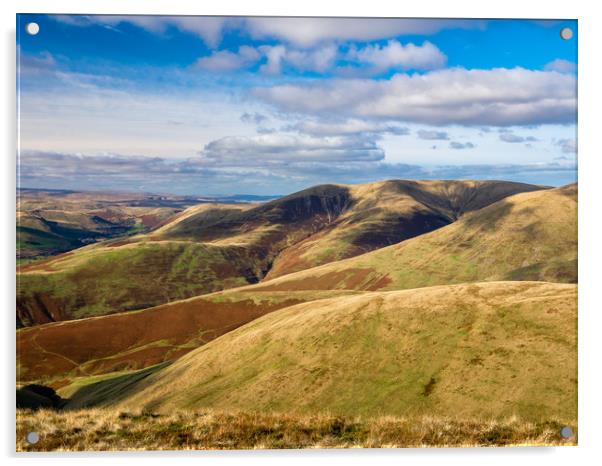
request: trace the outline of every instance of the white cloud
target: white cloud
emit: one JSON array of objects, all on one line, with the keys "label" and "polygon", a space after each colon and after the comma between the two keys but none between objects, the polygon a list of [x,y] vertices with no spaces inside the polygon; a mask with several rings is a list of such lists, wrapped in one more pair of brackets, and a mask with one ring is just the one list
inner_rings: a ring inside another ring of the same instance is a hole
[{"label": "white cloud", "polygon": [[448,133],[443,131],[425,130],[419,130],[418,129],[417,134],[420,139],[429,140],[445,140],[449,139]]},{"label": "white cloud", "polygon": [[291,163],[303,161],[310,161],[324,163],[339,162],[378,161],[384,159],[384,152],[376,143],[373,138],[358,136],[343,136],[315,137],[307,135],[281,134],[264,134],[250,137],[236,136],[225,137],[208,143],[200,153],[202,159],[206,162],[229,166],[250,166],[279,163]]},{"label": "white cloud", "polygon": [[266,63],[260,67],[260,72],[273,75],[282,73],[282,66],[286,64],[301,71],[308,71],[325,72],[330,69],[334,65],[338,52],[337,46],[329,45],[308,50],[290,49],[292,48],[282,45],[271,46],[269,45],[258,46],[258,50],[266,57]]},{"label": "white cloud", "polygon": [[300,113],[334,115],[350,117],[386,118],[404,121],[440,125],[454,124],[503,126],[560,123],[574,123],[576,119],[576,105],[575,76],[550,72],[526,70],[522,68],[481,70],[469,70],[461,68],[452,68],[421,74],[397,74],[387,80],[351,79],[336,79],[305,85],[291,84],[274,86],[270,88],[255,88],[254,95],[283,110]]},{"label": "white cloud", "polygon": [[363,133],[405,135],[409,134],[409,129],[392,123],[387,122],[369,121],[357,119],[349,119],[347,120],[304,120],[287,128],[299,132],[317,136],[340,135],[349,135]]},{"label": "white cloud", "polygon": [[[281,45],[262,45],[256,48],[242,45],[236,53],[226,50],[215,51],[210,55],[198,59],[194,66],[213,72],[228,72],[252,66],[260,60],[266,59],[259,69],[262,73],[276,75],[281,73],[283,66],[287,65],[299,71],[311,71],[323,73],[330,71],[335,67],[336,61],[340,54],[337,45],[329,44],[309,49],[300,49],[280,44]],[[390,41],[386,46],[370,45],[360,49],[353,47],[346,53],[345,60],[353,64],[365,68],[350,67],[349,72],[361,72],[365,74],[371,74],[380,73],[389,69],[414,69],[427,70],[441,67],[445,64],[446,58],[437,47],[428,42],[419,47],[412,44],[403,45],[396,41]]]},{"label": "white cloud", "polygon": [[259,70],[260,72],[268,74],[280,74],[281,70],[282,62],[286,54],[286,48],[281,45],[276,46],[262,46],[258,48],[267,57],[267,62],[260,67]]},{"label": "white cloud", "polygon": [[338,54],[338,48],[332,44],[310,50],[287,50],[285,59],[296,68],[303,71],[306,70],[312,71],[325,72],[333,66]]},{"label": "white cloud", "polygon": [[552,163],[472,165],[443,165],[424,167],[418,165],[399,163],[387,163],[380,160],[333,160],[315,161],[310,158],[298,159],[294,157],[263,161],[255,157],[252,164],[245,164],[242,158],[208,159],[204,156],[182,160],[169,160],[158,157],[111,155],[82,155],[54,152],[21,152],[20,157],[21,170],[19,183],[21,187],[95,190],[102,189],[139,190],[149,192],[168,192],[186,194],[233,193],[262,194],[286,194],[321,183],[357,183],[396,178],[403,179],[502,179],[549,184],[551,180],[558,185],[575,182],[576,168],[575,160],[559,160]]},{"label": "white cloud", "polygon": [[527,137],[517,135],[511,132],[503,132],[499,135],[499,139],[504,142],[509,143],[537,142],[537,138],[530,136],[525,136]]},{"label": "white cloud", "polygon": [[282,40],[299,47],[311,47],[321,42],[330,41],[345,41],[350,40],[367,41],[391,38],[401,35],[418,34],[416,35],[433,34],[445,28],[483,28],[486,21],[474,20],[405,19],[371,18],[269,18],[246,18],[245,23],[245,28],[253,38],[260,39],[274,38]]},{"label": "white cloud", "polygon": [[574,73],[577,69],[576,63],[567,60],[561,59],[556,59],[544,65],[544,70],[549,71],[555,71],[561,73]]},{"label": "white cloud", "polygon": [[459,150],[468,149],[472,149],[476,147],[473,143],[470,142],[462,143],[454,141],[451,141],[449,145],[451,149]]},{"label": "white cloud", "polygon": [[196,62],[194,66],[212,72],[226,72],[235,71],[252,65],[258,61],[261,56],[257,50],[248,46],[241,46],[236,53],[225,50],[217,51],[208,56],[199,58]]},{"label": "white cloud", "polygon": [[556,146],[560,147],[562,152],[565,153],[576,153],[577,151],[577,141],[574,139],[561,139],[555,142]]},{"label": "white cloud", "polygon": [[268,120],[268,119],[269,118],[264,115],[257,112],[250,114],[252,113],[245,112],[240,116],[240,120],[245,123],[249,123],[257,125],[260,125]]},{"label": "white cloud", "polygon": [[395,40],[391,40],[385,45],[374,44],[366,46],[362,48],[351,48],[347,56],[349,60],[356,60],[361,63],[371,65],[377,71],[382,71],[390,69],[405,69],[428,70],[440,68],[446,64],[447,58],[436,46],[427,41],[418,46],[411,43],[404,45]]},{"label": "white cloud", "polygon": [[53,19],[72,25],[83,27],[98,24],[114,27],[126,22],[135,25],[155,34],[165,34],[171,26],[183,31],[194,34],[203,39],[208,46],[214,48],[218,46],[226,30],[239,30],[255,39],[278,39],[298,47],[312,47],[321,42],[354,40],[363,41],[386,39],[402,35],[431,35],[443,29],[459,28],[464,29],[483,29],[487,21],[479,20],[433,19],[357,18],[243,17],[181,16],[147,15],[115,16],[97,15],[55,15]]},{"label": "white cloud", "polygon": [[192,16],[137,15],[136,15],[56,15],[51,18],[70,25],[84,27],[92,25],[107,25],[113,27],[117,27],[123,23],[129,23],[156,34],[165,34],[171,26],[181,31],[193,34],[201,38],[208,46],[213,48],[219,45],[225,29],[235,27],[242,23],[240,18],[226,17]]}]

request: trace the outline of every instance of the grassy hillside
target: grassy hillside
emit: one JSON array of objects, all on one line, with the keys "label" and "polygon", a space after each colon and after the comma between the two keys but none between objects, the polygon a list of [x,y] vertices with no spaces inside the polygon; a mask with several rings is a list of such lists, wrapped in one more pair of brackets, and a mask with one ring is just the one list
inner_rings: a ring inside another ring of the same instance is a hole
[{"label": "grassy hillside", "polygon": [[68,253],[49,262],[24,266],[17,278],[17,311],[18,325],[22,326],[108,314],[128,310],[140,309],[222,289],[257,282],[262,272],[253,268],[256,261],[244,247],[227,247],[202,243],[141,241],[136,243],[121,245],[105,245],[85,248],[73,253]]},{"label": "grassy hillside", "polygon": [[356,186],[329,185],[319,186],[257,206],[227,206],[213,205],[191,209],[151,233],[85,247],[54,259],[22,266],[18,278],[17,303],[18,325],[25,326],[140,309],[219,290],[253,283],[289,272],[356,255],[434,230],[453,221],[464,213],[477,209],[517,192],[539,190],[537,186],[506,182],[448,181],[389,181]]},{"label": "grassy hillside", "polygon": [[17,333],[17,382],[23,384],[34,381],[58,388],[74,382],[76,386],[97,382],[99,374],[136,370],[174,359],[223,334],[269,312],[295,304],[327,297],[354,294],[346,291],[288,292],[256,292],[251,289],[226,291],[137,311],[100,317],[53,323],[21,329]]},{"label": "grassy hillside", "polygon": [[492,282],[389,292],[379,292],[314,301],[282,309],[255,320],[191,352],[140,381],[120,405],[123,409],[142,409],[164,413],[179,409],[247,410],[298,414],[326,412],[349,416],[401,415],[406,416],[502,417],[515,415],[527,420],[558,418],[577,419],[576,318],[576,285],[530,282]]},{"label": "grassy hillside", "polygon": [[536,280],[577,283],[577,184],[561,188],[517,194],[477,211],[468,213],[452,224],[404,242],[359,256],[292,274],[262,283],[257,289],[270,290],[337,289],[382,290],[406,289],[443,284],[490,280]]}]

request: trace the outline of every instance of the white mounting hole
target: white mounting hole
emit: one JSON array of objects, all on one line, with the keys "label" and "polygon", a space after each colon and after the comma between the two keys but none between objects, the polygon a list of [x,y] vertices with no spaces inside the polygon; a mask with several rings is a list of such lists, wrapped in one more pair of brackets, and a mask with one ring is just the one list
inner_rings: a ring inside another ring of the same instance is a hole
[{"label": "white mounting hole", "polygon": [[565,40],[570,40],[573,36],[573,32],[571,28],[566,27],[561,29],[560,34],[561,38]]},{"label": "white mounting hole", "polygon": [[39,23],[32,22],[31,23],[27,23],[25,27],[26,31],[29,35],[37,35],[39,32],[40,28],[38,24]]},{"label": "white mounting hole", "polygon": [[573,435],[573,431],[571,427],[569,426],[564,426],[561,430],[560,434],[562,438],[567,439],[571,438]]},{"label": "white mounting hole", "polygon": [[39,440],[40,438],[38,433],[36,432],[28,432],[26,436],[26,441],[30,444],[36,444]]}]

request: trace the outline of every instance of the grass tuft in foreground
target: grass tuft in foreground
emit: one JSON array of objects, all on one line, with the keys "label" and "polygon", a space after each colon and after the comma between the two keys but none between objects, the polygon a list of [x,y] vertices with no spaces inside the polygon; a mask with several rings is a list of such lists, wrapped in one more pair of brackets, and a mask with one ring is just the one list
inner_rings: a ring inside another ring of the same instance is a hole
[{"label": "grass tuft in foreground", "polygon": [[[496,421],[484,420],[458,420],[430,417],[403,418],[387,417],[369,419],[347,418],[325,415],[300,417],[296,415],[244,413],[226,413],[206,411],[176,413],[165,415],[151,413],[93,409],[78,411],[18,410],[17,415],[17,451],[145,450],[327,448],[365,447],[369,448],[491,446],[530,445],[538,446],[577,445],[576,437],[566,440],[559,435],[562,426],[569,425],[576,431],[576,424],[557,421],[526,422],[516,417]],[[26,433],[36,431],[40,437],[38,444],[30,445],[25,441]]]}]

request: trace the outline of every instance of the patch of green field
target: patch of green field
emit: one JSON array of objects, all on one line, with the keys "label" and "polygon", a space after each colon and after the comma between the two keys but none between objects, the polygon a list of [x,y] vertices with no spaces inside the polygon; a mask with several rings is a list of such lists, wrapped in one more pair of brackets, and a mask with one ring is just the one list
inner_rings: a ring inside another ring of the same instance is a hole
[{"label": "patch of green field", "polygon": [[28,272],[19,275],[17,297],[19,307],[25,308],[35,302],[37,296],[42,296],[72,318],[81,318],[128,310],[140,309],[225,288],[248,284],[247,280],[254,280],[253,271],[249,269],[250,258],[244,249],[233,247],[220,247],[196,243],[142,242],[125,247],[101,248],[91,248],[77,255],[62,259],[55,264],[56,272]]}]

